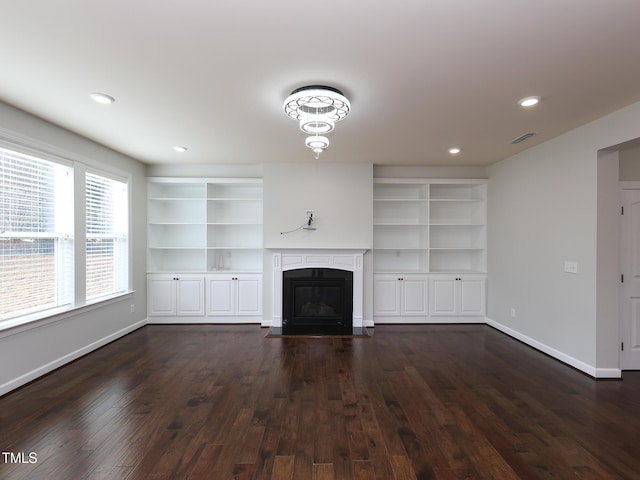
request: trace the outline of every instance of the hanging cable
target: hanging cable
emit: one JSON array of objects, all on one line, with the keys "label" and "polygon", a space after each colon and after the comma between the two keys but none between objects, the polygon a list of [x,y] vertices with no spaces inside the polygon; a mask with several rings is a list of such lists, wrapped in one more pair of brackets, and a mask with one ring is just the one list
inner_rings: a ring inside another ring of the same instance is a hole
[{"label": "hanging cable", "polygon": [[311,226],[311,225],[313,221],[313,213],[311,213],[308,219],[305,223],[298,227],[292,230],[280,232],[281,235],[295,232],[301,229],[310,230],[316,230],[316,228]]}]

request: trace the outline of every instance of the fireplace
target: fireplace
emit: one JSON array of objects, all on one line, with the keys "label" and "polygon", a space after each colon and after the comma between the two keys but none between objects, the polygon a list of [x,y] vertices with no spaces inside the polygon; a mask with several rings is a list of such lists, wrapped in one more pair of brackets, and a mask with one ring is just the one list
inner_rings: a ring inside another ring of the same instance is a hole
[{"label": "fireplace", "polygon": [[351,334],[353,330],[353,272],[349,271],[329,268],[304,268],[284,271],[282,281],[282,330],[283,334]]},{"label": "fireplace", "polygon": [[[345,335],[351,334],[356,335],[366,331],[363,319],[363,256],[366,250],[348,249],[275,249],[271,249],[272,265],[272,314],[270,319],[265,318],[262,325],[271,327],[270,331],[275,335],[283,333],[284,327],[284,294],[284,281],[285,275],[294,278],[298,275],[315,277],[308,271],[316,270],[333,271],[333,275],[341,275],[346,273],[351,279],[350,285],[351,295],[347,292],[343,294],[345,302],[341,307],[348,318],[342,322],[351,322],[353,332],[346,332],[348,327],[345,327]],[[307,323],[319,323],[319,318],[306,318]],[[324,281],[337,281],[335,276],[327,277],[325,272]],[[300,290],[300,295],[304,295],[304,290]],[[290,306],[291,297],[286,303]],[[317,330],[315,334],[325,333]],[[316,274],[315,280],[321,278]],[[327,332],[330,336],[333,332]]]}]

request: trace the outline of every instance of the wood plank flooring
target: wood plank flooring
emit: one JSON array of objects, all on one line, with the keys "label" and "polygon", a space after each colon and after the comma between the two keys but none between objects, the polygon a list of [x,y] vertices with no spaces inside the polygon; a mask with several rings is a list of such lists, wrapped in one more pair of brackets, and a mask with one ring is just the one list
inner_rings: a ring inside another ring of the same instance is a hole
[{"label": "wood plank flooring", "polygon": [[[26,454],[26,463],[11,463],[7,454],[0,457],[0,478],[5,480],[264,479],[283,480],[528,479],[640,479],[640,372],[625,372],[623,380],[596,381],[484,325],[449,325],[377,326],[371,338],[264,338],[266,331],[256,326],[153,326],[145,327],[0,399],[0,451]],[[37,463],[28,463],[30,452],[37,454]]]}]

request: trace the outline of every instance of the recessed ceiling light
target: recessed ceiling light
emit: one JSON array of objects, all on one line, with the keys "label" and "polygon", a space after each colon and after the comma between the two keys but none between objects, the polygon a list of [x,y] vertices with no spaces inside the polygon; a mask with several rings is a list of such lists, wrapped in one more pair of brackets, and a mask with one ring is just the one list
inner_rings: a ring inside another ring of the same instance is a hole
[{"label": "recessed ceiling light", "polygon": [[459,154],[462,150],[463,149],[456,147],[452,147],[454,148],[449,148],[448,152],[453,155]]},{"label": "recessed ceiling light", "polygon": [[185,152],[189,149],[188,148],[184,146],[173,146],[173,149],[177,152],[181,152],[179,153]]},{"label": "recessed ceiling light", "polygon": [[538,104],[542,97],[538,96],[530,96],[520,99],[518,102],[519,105],[523,107],[530,107],[535,105]]},{"label": "recessed ceiling light", "polygon": [[90,93],[90,97],[96,102],[102,104],[110,104],[114,102],[115,102],[115,98],[109,95],[102,93],[96,92],[92,92],[94,93]]}]

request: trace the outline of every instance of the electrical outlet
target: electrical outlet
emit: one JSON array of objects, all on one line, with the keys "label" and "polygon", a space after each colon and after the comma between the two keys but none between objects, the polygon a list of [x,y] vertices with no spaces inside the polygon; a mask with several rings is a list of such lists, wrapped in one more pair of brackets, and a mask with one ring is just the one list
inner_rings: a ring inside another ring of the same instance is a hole
[{"label": "electrical outlet", "polygon": [[515,308],[512,307],[510,310],[510,314],[511,318],[516,318],[516,312]]},{"label": "electrical outlet", "polygon": [[309,222],[309,220],[313,218],[313,211],[311,210],[306,210],[305,213],[305,221],[308,222]]},{"label": "electrical outlet", "polygon": [[130,313],[135,313],[135,304],[131,304],[130,307]]}]

